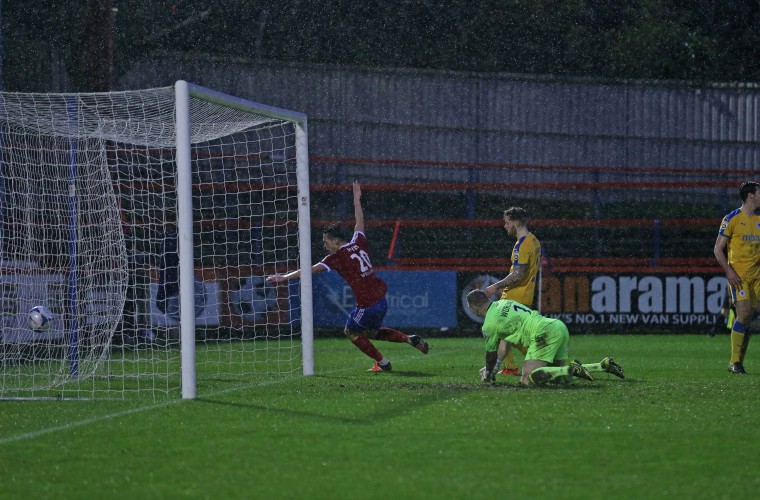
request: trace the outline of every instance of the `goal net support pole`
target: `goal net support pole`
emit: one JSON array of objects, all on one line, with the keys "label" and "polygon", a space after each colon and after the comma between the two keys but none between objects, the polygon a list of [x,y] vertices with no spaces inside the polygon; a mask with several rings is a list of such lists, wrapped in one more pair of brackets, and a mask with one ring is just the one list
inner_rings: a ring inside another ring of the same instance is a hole
[{"label": "goal net support pole", "polygon": [[193,234],[191,155],[191,128],[189,108],[190,97],[248,112],[277,119],[289,120],[295,123],[296,139],[296,168],[298,199],[300,282],[302,349],[302,374],[314,375],[313,344],[313,316],[311,262],[310,202],[309,187],[307,121],[303,114],[250,102],[182,81],[175,83],[176,113],[177,185],[178,241],[179,245],[180,267],[182,392],[183,399],[193,399],[196,395],[195,329]]},{"label": "goal net support pole", "polygon": [[[314,374],[313,342],[313,310],[311,260],[311,237],[310,224],[303,224],[299,225],[300,255],[300,287],[301,307],[303,375],[310,376]],[[305,119],[296,124],[296,156],[297,166],[298,207],[299,221],[310,221],[310,215],[308,155],[307,124]]]},{"label": "goal net support pole", "polygon": [[[74,132],[69,140],[68,192],[69,226],[69,270],[67,294],[68,306],[70,312],[69,327],[70,332],[69,351],[69,374],[71,378],[77,378],[79,374],[79,337],[78,332],[79,328],[77,316],[77,275],[78,271],[77,256],[78,247],[77,239],[77,143]],[[72,96],[66,99],[69,125],[72,132],[77,129],[77,101]]]},{"label": "goal net support pole", "polygon": [[175,85],[177,187],[177,226],[178,250],[180,262],[179,266],[181,354],[181,383],[183,399],[194,399],[196,394],[195,313],[193,237],[192,186],[189,87],[186,81],[178,81]]}]

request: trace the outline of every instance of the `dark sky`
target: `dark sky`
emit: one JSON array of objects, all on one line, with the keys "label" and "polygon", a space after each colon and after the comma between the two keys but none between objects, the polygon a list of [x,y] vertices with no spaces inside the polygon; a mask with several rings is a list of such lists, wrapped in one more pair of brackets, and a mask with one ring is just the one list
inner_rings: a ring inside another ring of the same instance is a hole
[{"label": "dark sky", "polygon": [[72,2],[61,0],[17,0],[2,3],[4,86],[10,90],[45,90],[64,74],[71,90],[96,90],[128,69],[136,61],[156,50],[204,53],[254,60],[276,60],[349,65],[645,79],[676,79],[700,81],[760,81],[760,3],[755,0],[589,0],[568,2],[564,0],[461,0],[441,1],[379,0],[368,3],[344,0],[217,1],[95,0]]}]

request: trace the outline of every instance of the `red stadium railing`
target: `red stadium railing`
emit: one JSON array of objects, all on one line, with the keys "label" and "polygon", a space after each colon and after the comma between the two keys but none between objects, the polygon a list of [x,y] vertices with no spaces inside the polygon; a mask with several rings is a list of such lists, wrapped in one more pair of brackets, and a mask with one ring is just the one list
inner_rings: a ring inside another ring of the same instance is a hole
[{"label": "red stadium railing", "polygon": [[[701,273],[712,274],[721,272],[721,268],[717,264],[715,259],[707,258],[690,259],[672,258],[651,259],[641,258],[548,258],[543,261],[544,271],[566,273],[640,273],[644,272],[657,274],[664,273]],[[392,265],[383,268],[401,270],[422,270],[488,271],[493,272],[498,270],[506,272],[509,267],[509,256],[500,258],[397,258],[392,260]]]},{"label": "red stadium railing", "polygon": [[391,166],[398,166],[444,168],[508,169],[512,170],[517,169],[531,171],[601,172],[614,172],[636,174],[656,174],[686,176],[692,175],[698,177],[721,176],[719,177],[734,176],[746,177],[748,172],[718,168],[697,169],[678,167],[636,167],[593,165],[589,166],[571,165],[546,165],[507,163],[479,162],[461,162],[391,159],[380,159],[310,156],[311,164],[319,163],[343,165],[365,165],[371,168],[384,165]]},{"label": "red stadium railing", "polygon": [[[530,227],[550,227],[561,228],[584,227],[651,227],[656,225],[677,227],[690,226],[713,226],[717,228],[720,221],[706,218],[696,219],[688,219],[530,219]],[[379,220],[365,221],[365,227],[394,227],[398,226],[409,227],[443,228],[502,227],[504,223],[500,220],[475,219],[406,219],[402,220]],[[312,227],[323,227],[335,222],[326,220],[312,220]],[[346,221],[338,223],[345,226],[353,226],[353,221]]]},{"label": "red stadium railing", "polygon": [[[540,190],[549,188],[556,189],[658,189],[691,188],[728,188],[737,187],[736,181],[629,181],[600,182],[553,182],[549,185],[545,182],[504,183],[488,182],[411,183],[401,184],[375,184],[362,186],[362,191],[464,191],[468,190],[481,191],[491,191]],[[346,191],[346,184],[318,184],[310,187],[313,192]]]},{"label": "red stadium railing", "polygon": [[[407,220],[378,220],[364,222],[367,228],[394,228],[386,259],[387,265],[383,268],[401,270],[434,270],[485,271],[504,270],[509,267],[509,256],[481,258],[451,257],[401,257],[395,256],[396,245],[405,228],[500,228],[504,224],[500,220],[489,220],[451,219],[447,220],[425,219],[411,219]],[[591,272],[620,273],[701,273],[712,274],[722,272],[715,259],[711,257],[695,258],[667,257],[651,256],[653,257],[561,257],[544,259],[544,269],[551,272],[566,272],[587,273]],[[576,219],[538,219],[530,221],[531,227],[546,228],[572,228],[647,227],[653,228],[653,238],[659,238],[656,227],[715,227],[717,232],[718,221],[705,218],[693,219],[602,219],[598,220]],[[315,231],[328,225],[331,221],[313,220],[312,225]],[[339,224],[349,227],[353,225],[353,221],[346,221]]]}]

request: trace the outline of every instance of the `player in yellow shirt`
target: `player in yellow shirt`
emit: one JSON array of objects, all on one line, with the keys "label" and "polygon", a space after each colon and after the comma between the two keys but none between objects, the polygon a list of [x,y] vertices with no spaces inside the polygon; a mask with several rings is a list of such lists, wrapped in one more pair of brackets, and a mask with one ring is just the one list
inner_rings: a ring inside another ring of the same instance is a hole
[{"label": "player in yellow shirt", "polygon": [[[510,272],[505,278],[487,287],[484,291],[488,296],[501,291],[501,299],[507,299],[516,301],[532,309],[541,256],[541,246],[539,240],[527,229],[528,217],[527,210],[521,207],[511,207],[503,212],[504,228],[510,236],[514,236],[517,240],[512,251]],[[497,367],[504,361],[504,369],[500,373],[515,375],[520,373],[511,350],[512,345],[503,341],[499,345]],[[527,346],[514,345],[524,356],[527,351]]]},{"label": "player in yellow shirt", "polygon": [[725,273],[736,310],[736,316],[731,331],[731,359],[728,370],[735,374],[745,374],[744,361],[750,336],[747,327],[760,297],[760,217],[754,213],[760,206],[760,182],[744,182],[740,187],[739,193],[742,200],[741,207],[729,213],[723,218],[714,247],[714,255]]}]

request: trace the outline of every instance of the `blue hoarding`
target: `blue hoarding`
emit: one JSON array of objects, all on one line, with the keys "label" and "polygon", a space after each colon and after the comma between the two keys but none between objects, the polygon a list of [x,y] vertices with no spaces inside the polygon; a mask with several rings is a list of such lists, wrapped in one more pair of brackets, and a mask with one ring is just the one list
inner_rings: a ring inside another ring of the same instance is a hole
[{"label": "blue hoarding", "polygon": [[[384,323],[387,327],[436,328],[457,328],[457,302],[456,271],[378,271],[378,276],[388,284],[387,298],[389,307]],[[330,271],[313,275],[314,327],[343,327],[348,314],[353,308],[355,303],[352,291],[338,273]]]}]

